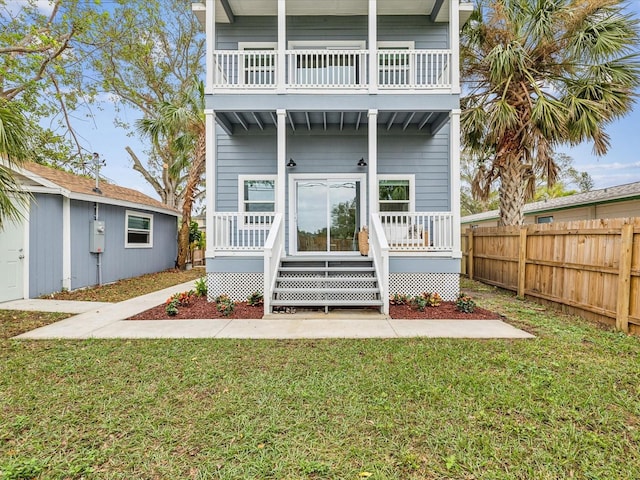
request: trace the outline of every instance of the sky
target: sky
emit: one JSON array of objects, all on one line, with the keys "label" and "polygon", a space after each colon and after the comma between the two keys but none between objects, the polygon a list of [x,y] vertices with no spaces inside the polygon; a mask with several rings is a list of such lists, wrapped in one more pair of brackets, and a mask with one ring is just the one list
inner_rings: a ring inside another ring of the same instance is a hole
[{"label": "sky", "polygon": [[[611,138],[611,145],[607,154],[600,157],[593,154],[592,145],[587,143],[574,147],[557,147],[557,153],[565,153],[573,158],[575,169],[588,172],[594,180],[594,189],[640,181],[640,104],[636,103],[633,111],[623,118],[610,125],[607,130]],[[141,159],[145,158],[143,145],[134,137],[128,137],[123,129],[114,126],[115,111],[107,102],[102,110],[94,109],[94,119],[82,118],[76,122],[77,129],[87,149],[93,152],[97,152],[106,163],[100,172],[104,177],[122,186],[132,188],[154,197],[159,197],[147,181],[137,172],[132,169],[132,162],[124,148],[129,145]],[[635,0],[629,4],[635,16],[640,19],[640,0]],[[137,118],[135,112],[120,111],[123,120],[133,122]]]}]

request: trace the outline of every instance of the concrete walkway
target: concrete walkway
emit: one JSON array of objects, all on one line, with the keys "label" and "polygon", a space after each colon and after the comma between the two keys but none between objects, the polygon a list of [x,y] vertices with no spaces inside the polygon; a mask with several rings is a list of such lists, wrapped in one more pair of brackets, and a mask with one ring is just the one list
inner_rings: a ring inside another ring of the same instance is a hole
[{"label": "concrete walkway", "polygon": [[[259,320],[237,320],[221,319],[189,320],[127,321],[125,319],[163,302],[174,293],[193,288],[193,282],[189,282],[115,304],[93,304],[92,308],[72,317],[14,337],[21,339],[64,339],[109,338],[209,338],[250,339],[391,338],[426,337],[455,338],[534,338],[534,336],[499,320],[394,320],[383,315],[358,312],[339,311],[328,314],[291,314],[271,315]],[[21,304],[23,309],[43,310],[42,303],[49,300],[28,300]],[[71,305],[64,302],[62,306],[50,308],[63,308],[70,313]],[[0,304],[0,309],[4,309],[7,304]]]}]

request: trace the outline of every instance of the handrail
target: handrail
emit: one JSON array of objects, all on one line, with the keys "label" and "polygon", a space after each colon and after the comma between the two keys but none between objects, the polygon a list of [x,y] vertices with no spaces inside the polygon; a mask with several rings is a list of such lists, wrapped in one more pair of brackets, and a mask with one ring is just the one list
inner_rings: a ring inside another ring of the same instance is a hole
[{"label": "handrail", "polygon": [[284,224],[282,214],[278,213],[274,217],[269,234],[264,245],[264,287],[263,291],[264,315],[271,313],[271,305],[272,293],[275,287],[279,263],[284,252]]},{"label": "handrail", "polygon": [[389,248],[380,218],[375,213],[371,215],[370,244],[371,255],[373,259],[378,283],[380,290],[380,295],[383,302],[383,313],[389,315]]}]

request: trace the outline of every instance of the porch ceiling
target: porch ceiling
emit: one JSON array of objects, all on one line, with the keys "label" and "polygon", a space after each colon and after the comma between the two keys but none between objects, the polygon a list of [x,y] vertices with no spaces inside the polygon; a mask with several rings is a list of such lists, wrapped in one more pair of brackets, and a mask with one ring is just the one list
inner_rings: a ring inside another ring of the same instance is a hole
[{"label": "porch ceiling", "polygon": [[[288,0],[286,7],[288,16],[319,16],[326,15],[345,16],[368,15],[368,0]],[[450,0],[378,0],[378,15],[431,15],[433,20],[437,22],[447,22]],[[216,23],[232,23],[235,16],[277,16],[277,0],[216,0]],[[193,4],[193,9],[202,21],[204,20],[204,1]]]},{"label": "porch ceiling", "polygon": [[[361,131],[366,132],[368,125],[367,111],[287,111],[287,126],[289,131],[313,131],[317,132],[328,131]],[[379,111],[378,118],[378,128],[390,131],[422,132],[428,135],[434,135],[448,122],[449,114],[443,111]],[[277,125],[277,117],[275,111],[216,111],[216,118],[220,126],[229,134],[241,132],[273,130]]]}]

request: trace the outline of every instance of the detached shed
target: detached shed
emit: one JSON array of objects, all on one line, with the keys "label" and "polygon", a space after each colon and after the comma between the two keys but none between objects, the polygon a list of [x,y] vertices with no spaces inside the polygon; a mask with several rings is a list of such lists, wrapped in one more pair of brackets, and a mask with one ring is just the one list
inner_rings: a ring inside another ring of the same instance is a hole
[{"label": "detached shed", "polygon": [[22,222],[15,224],[7,222],[0,236],[0,302],[23,298],[32,298],[66,289],[71,290],[168,269],[174,266],[177,250],[178,212],[152,198],[137,191],[100,181],[99,191],[95,191],[95,180],[37,164],[31,163],[15,172],[25,191],[31,192],[32,200]]}]

